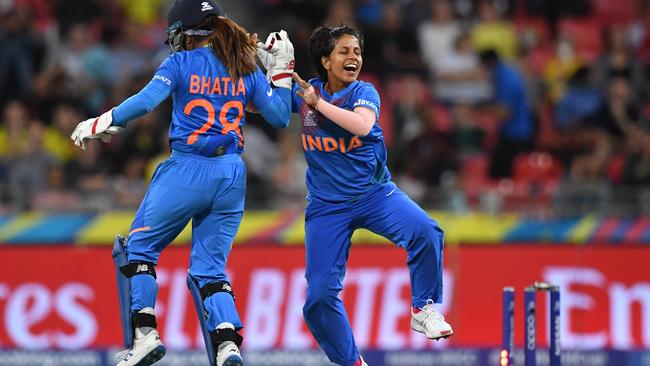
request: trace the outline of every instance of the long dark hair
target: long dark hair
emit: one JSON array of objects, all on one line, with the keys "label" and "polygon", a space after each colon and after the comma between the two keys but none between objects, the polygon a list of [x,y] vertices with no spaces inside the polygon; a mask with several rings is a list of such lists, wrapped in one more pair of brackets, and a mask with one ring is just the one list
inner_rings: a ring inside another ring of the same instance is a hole
[{"label": "long dark hair", "polygon": [[230,75],[234,80],[244,75],[249,74],[256,70],[257,66],[256,61],[256,45],[249,36],[247,31],[242,27],[230,19],[213,15],[205,18],[195,29],[212,29],[212,34],[208,36],[210,47],[215,56],[221,60],[225,65]]},{"label": "long dark hair", "polygon": [[323,67],[321,59],[323,57],[329,56],[335,47],[337,40],[342,36],[347,34],[357,38],[362,52],[363,54],[363,43],[364,45],[363,35],[356,29],[350,26],[342,25],[341,26],[335,27],[322,26],[315,29],[312,33],[309,40],[309,52],[313,65],[316,69],[320,80],[327,81],[327,70]]}]

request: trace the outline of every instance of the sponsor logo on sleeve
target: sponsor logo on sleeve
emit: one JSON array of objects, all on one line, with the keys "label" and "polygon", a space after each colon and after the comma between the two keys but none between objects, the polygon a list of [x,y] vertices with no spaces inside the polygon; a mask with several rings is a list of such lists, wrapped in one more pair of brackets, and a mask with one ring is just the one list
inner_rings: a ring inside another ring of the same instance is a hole
[{"label": "sponsor logo on sleeve", "polygon": [[156,75],[152,78],[155,80],[160,80],[168,85],[171,85],[171,80],[168,78],[164,76],[160,75]]}]

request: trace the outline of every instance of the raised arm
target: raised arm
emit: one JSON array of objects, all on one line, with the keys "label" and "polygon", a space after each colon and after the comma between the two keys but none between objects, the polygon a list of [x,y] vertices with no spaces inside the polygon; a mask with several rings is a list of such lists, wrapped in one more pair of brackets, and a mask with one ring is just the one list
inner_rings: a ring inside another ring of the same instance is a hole
[{"label": "raised arm", "polygon": [[267,70],[266,77],[266,83],[260,81],[260,85],[264,86],[264,92],[254,98],[253,103],[255,109],[261,113],[265,120],[275,127],[282,128],[287,127],[290,121],[291,109],[291,98],[292,74],[295,63],[293,46],[285,30],[279,32],[274,32],[269,35],[265,43],[258,42],[257,47],[257,53],[263,66]]}]

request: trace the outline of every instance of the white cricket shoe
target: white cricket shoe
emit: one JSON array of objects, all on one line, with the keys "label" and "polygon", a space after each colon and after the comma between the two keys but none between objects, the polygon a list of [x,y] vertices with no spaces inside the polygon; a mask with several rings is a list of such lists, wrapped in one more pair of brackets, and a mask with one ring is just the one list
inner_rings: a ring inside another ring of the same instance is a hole
[{"label": "white cricket shoe", "polygon": [[138,327],[135,331],[134,344],[132,348],[121,351],[115,356],[120,360],[116,366],[149,366],[163,358],[165,354],[166,350],[160,339],[159,334],[156,329],[152,329],[149,333],[144,335]]},{"label": "white cricket shoe", "polygon": [[447,323],[442,315],[434,309],[433,300],[427,300],[427,303],[419,312],[415,313],[411,308],[411,328],[416,331],[425,334],[427,338],[437,340],[443,338],[447,338],[453,334],[452,327]]},{"label": "white cricket shoe", "polygon": [[[242,366],[244,365],[239,348],[233,341],[227,341],[220,344],[217,351],[216,364],[218,366]],[[217,326],[217,329],[222,329],[226,328],[235,329],[234,325],[230,323],[222,323]]]}]

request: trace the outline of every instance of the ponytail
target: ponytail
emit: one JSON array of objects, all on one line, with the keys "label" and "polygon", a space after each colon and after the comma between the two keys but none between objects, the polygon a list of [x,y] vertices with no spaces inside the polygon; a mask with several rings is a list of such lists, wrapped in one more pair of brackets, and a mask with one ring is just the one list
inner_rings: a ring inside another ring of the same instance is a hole
[{"label": "ponytail", "polygon": [[228,18],[215,16],[209,16],[196,28],[201,29],[212,29],[212,33],[209,37],[209,44],[211,49],[215,56],[223,62],[233,80],[237,79],[256,70],[257,66],[256,61],[256,45],[250,37],[244,28]]}]

